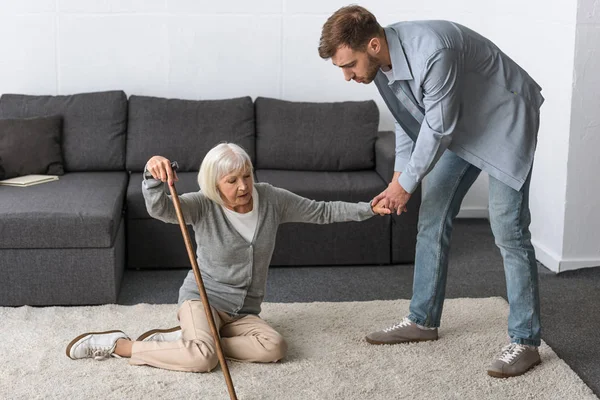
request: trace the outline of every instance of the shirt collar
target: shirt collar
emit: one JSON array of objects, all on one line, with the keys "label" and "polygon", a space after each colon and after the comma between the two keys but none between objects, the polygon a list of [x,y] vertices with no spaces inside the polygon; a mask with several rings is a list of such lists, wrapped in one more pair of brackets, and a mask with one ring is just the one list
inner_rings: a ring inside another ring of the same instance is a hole
[{"label": "shirt collar", "polygon": [[390,27],[384,27],[385,34],[392,64],[392,69],[394,81],[398,80],[412,80],[413,78],[399,37],[396,31]]}]

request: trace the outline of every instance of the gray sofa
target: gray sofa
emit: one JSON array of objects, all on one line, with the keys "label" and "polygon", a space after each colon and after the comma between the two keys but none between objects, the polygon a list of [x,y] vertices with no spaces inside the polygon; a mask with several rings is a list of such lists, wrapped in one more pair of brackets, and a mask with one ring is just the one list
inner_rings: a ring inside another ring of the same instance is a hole
[{"label": "gray sofa", "polygon": [[[193,101],[137,96],[128,97],[121,91],[61,96],[34,96],[5,94],[0,97],[0,118],[22,118],[59,114],[63,119],[62,146],[65,174],[57,181],[25,188],[0,186],[0,305],[62,305],[111,303],[117,300],[124,268],[189,268],[189,263],[179,228],[153,219],[147,214],[141,191],[142,171],[147,160],[156,153],[179,162],[180,169],[177,187],[179,193],[199,190],[196,178],[200,162],[211,147],[222,141],[236,142],[247,150],[255,165],[255,178],[317,200],[368,201],[385,188],[393,173],[394,137],[392,132],[377,132],[379,113],[374,102],[304,103],[262,98]],[[413,262],[420,195],[418,191],[409,204],[409,213],[398,216],[371,219],[365,222],[326,225],[284,224],[280,228],[271,265],[371,265]]]},{"label": "gray sofa", "polygon": [[100,304],[114,302],[118,295],[125,258],[125,222],[123,208],[128,179],[125,167],[125,149],[127,114],[127,99],[123,91],[62,96],[41,96],[3,95],[0,99],[0,118],[22,118],[46,115],[61,115],[63,119],[62,145],[65,174],[57,181],[25,188],[0,187],[0,305]]}]

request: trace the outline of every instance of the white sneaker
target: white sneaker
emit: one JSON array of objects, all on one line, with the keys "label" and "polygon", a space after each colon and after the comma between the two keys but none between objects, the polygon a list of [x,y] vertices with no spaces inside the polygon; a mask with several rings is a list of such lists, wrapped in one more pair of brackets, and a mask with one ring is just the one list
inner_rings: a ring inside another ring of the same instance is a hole
[{"label": "white sneaker", "polygon": [[83,334],[77,337],[70,342],[66,349],[66,353],[69,358],[74,359],[93,358],[97,360],[101,360],[111,357],[122,358],[114,353],[118,339],[130,339],[124,332],[117,330],[111,330],[113,331],[99,332],[92,332]]},{"label": "white sneaker", "polygon": [[170,342],[180,340],[182,336],[181,329],[180,325],[172,328],[166,329],[155,329],[148,331],[144,333],[138,337],[137,341],[149,341]]}]

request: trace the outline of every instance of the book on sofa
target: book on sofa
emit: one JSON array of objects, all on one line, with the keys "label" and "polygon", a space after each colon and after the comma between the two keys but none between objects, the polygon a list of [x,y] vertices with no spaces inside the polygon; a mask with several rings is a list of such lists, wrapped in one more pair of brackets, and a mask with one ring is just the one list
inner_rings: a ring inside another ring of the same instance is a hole
[{"label": "book on sofa", "polygon": [[32,175],[27,175],[4,180],[0,180],[0,185],[12,186],[21,187],[26,187],[30,186],[44,183],[58,180],[59,179],[57,175],[44,175],[30,174]]}]

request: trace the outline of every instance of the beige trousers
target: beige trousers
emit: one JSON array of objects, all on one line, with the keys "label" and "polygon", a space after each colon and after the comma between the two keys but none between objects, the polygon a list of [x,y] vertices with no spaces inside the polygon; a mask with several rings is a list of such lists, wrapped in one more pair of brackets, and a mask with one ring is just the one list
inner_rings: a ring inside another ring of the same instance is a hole
[{"label": "beige trousers", "polygon": [[[182,331],[182,336],[180,340],[171,342],[143,342],[137,341],[133,343],[130,365],[148,365],[165,369],[192,372],[208,372],[217,366],[218,360],[215,343],[213,339],[203,305],[200,300],[188,300],[182,304],[178,312],[178,317]],[[222,349],[226,358],[233,360],[247,362],[276,362],[285,356],[287,349],[287,344],[283,337],[258,316],[252,315],[237,317],[232,317],[211,307],[216,326],[220,333]]]}]

